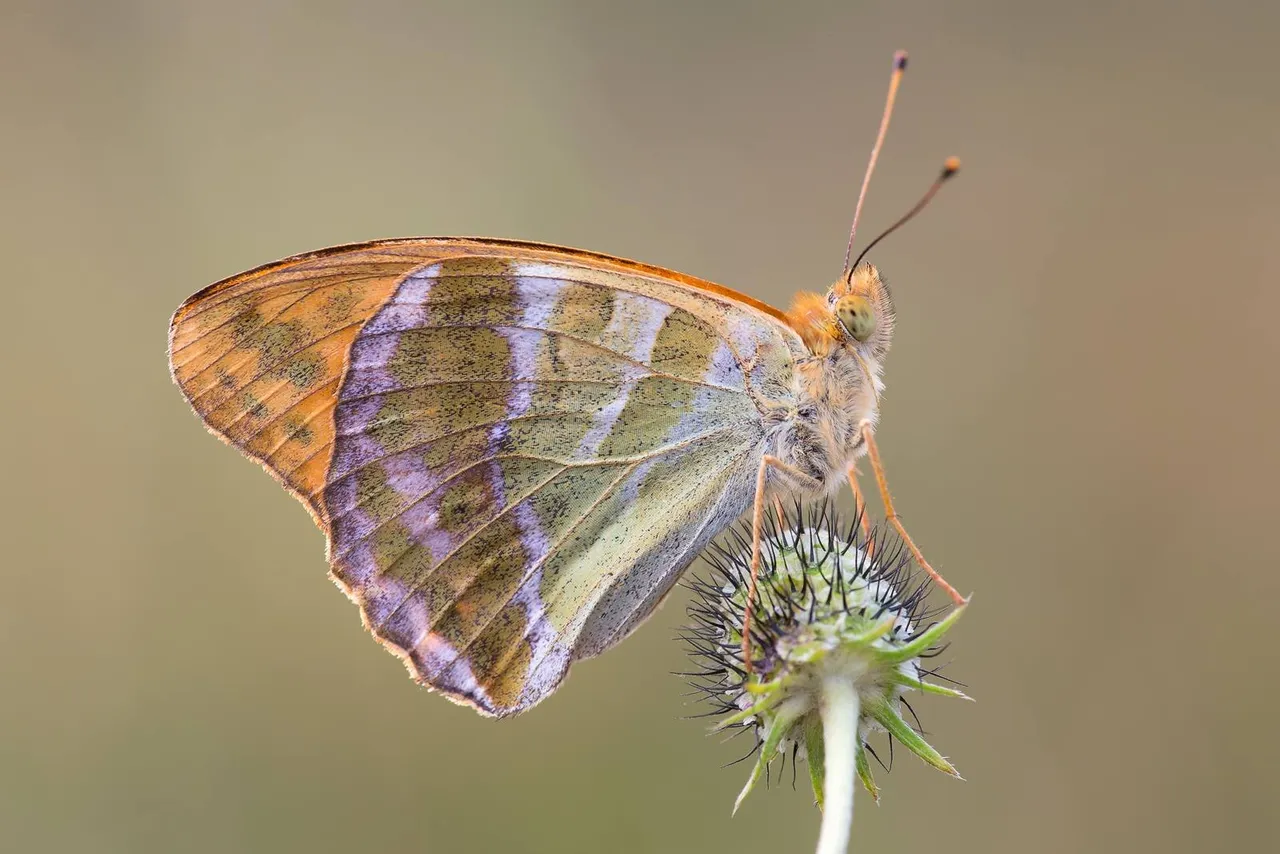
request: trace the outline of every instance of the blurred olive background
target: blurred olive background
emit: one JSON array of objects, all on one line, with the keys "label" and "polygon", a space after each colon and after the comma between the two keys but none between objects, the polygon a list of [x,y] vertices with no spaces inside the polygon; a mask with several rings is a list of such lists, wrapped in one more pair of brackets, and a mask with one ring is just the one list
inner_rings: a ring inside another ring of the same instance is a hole
[{"label": "blurred olive background", "polygon": [[859,794],[856,850],[1014,852],[1265,850],[1276,844],[1277,699],[1277,376],[1280,12],[1264,3],[973,3],[223,2],[6,2],[0,27],[3,199],[5,560],[0,568],[0,850],[21,852],[320,851],[812,851],[819,819],[804,783],[756,793],[729,818],[747,767],[721,768],[744,743],[721,747],[681,697],[683,595],[609,656],[578,666],[561,692],[523,718],[493,723],[422,690],[362,630],[355,610],[326,579],[322,538],[301,507],[260,470],[206,434],[168,379],[164,341],[170,311],[204,284],[284,255],[337,243],[410,234],[480,234],[552,241],[668,265],[783,304],[797,288],[820,289],[839,273],[850,214],[897,47],[913,57],[868,206],[864,240],[905,210],[953,152],[966,167],[926,214],[872,255],[894,283],[900,315],[880,438],[908,527],[954,583],[978,594],[947,655],[978,703],[926,699],[914,704],[932,737],[968,779],[948,780],[900,750],[879,809]]}]

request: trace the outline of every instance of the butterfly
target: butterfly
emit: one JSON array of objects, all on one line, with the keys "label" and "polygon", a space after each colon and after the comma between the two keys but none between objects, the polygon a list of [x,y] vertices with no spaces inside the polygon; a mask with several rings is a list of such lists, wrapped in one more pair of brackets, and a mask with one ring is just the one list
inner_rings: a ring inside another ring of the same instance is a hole
[{"label": "butterfly", "polygon": [[[306,506],[327,537],[331,576],[359,607],[367,629],[425,685],[490,716],[524,712],[555,690],[573,661],[596,656],[623,639],[653,611],[708,542],[748,510],[754,519],[753,571],[758,566],[764,497],[788,490],[833,493],[848,478],[860,502],[853,460],[868,451],[893,521],[873,433],[894,316],[889,287],[874,266],[855,261],[825,295],[801,294],[788,312],[716,284],[665,269],[592,252],[511,240],[442,237],[394,239],[334,247],[281,260],[213,284],[183,302],[171,319],[169,345],[170,373],[208,429],[262,465]],[[955,170],[951,162],[920,203],[888,231],[910,219]],[[876,150],[879,151],[904,58],[898,59]],[[748,629],[743,660],[751,666]]]}]

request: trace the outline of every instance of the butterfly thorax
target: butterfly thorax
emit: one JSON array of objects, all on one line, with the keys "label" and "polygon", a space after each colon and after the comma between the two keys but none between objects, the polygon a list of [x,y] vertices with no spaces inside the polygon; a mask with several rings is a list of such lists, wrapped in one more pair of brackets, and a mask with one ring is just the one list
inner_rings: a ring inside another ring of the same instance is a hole
[{"label": "butterfly thorax", "polygon": [[773,431],[774,454],[782,461],[821,483],[825,491],[833,492],[842,485],[848,465],[864,450],[859,427],[865,421],[874,425],[878,418],[878,393],[883,387],[880,362],[867,358],[859,359],[851,349],[840,347],[825,356],[813,356],[797,363],[794,377],[793,402],[781,415]]}]

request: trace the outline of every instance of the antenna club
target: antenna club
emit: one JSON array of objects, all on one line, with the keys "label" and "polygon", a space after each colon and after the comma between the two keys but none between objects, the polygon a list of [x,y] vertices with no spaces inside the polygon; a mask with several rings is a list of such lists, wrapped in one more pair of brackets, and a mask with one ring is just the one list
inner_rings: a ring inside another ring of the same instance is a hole
[{"label": "antenna club", "polygon": [[894,69],[897,71],[902,71],[906,68],[908,60],[908,53],[904,50],[900,50],[894,53]]},{"label": "antenna club", "polygon": [[942,181],[956,174],[960,168],[960,158],[953,156],[946,158],[941,176]]}]

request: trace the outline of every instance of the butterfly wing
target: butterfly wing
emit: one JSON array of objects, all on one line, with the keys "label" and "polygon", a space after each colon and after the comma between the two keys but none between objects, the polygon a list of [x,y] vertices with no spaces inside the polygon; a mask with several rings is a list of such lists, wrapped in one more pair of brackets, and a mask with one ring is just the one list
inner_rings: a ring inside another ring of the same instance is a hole
[{"label": "butterfly wing", "polygon": [[[791,365],[803,346],[772,310],[710,284],[615,259],[549,247],[491,242],[441,241],[435,256],[415,246],[416,262],[398,270],[400,244],[348,249],[343,256],[311,257],[270,271],[270,286],[213,293],[210,307],[175,316],[174,374],[183,382],[182,341],[218,341],[197,361],[203,381],[183,388],[210,425],[271,468],[307,502],[328,532],[333,575],[359,605],[371,632],[405,660],[420,681],[486,713],[502,715],[527,709],[558,686],[572,660],[598,654],[624,636],[648,614],[708,540],[749,506],[765,431],[758,401],[786,396]],[[261,433],[305,418],[322,461],[319,478],[286,453],[288,434],[263,442]],[[268,333],[238,339],[221,329],[245,316],[265,318],[261,326],[310,318],[305,332],[284,347],[267,347]],[[299,355],[332,353],[307,390],[291,388],[289,367]],[[312,318],[345,285],[352,285],[358,317]],[[238,385],[210,385],[220,366]],[[208,332],[181,336],[202,315]],[[200,409],[204,388],[220,405]],[[258,420],[258,434],[239,426],[246,417]]]}]

